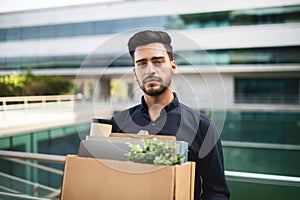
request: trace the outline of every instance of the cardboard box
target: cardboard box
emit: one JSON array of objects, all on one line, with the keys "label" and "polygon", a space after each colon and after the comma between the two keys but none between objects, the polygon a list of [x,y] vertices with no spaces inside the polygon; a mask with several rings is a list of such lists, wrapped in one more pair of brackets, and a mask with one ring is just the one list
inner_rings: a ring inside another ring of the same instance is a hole
[{"label": "cardboard box", "polygon": [[109,160],[79,157],[74,155],[69,155],[66,159],[63,180],[61,198],[63,200],[95,200],[93,199],[102,200],[172,200],[193,200],[194,186],[195,162],[188,162],[180,165],[170,166],[135,163],[124,161]]}]

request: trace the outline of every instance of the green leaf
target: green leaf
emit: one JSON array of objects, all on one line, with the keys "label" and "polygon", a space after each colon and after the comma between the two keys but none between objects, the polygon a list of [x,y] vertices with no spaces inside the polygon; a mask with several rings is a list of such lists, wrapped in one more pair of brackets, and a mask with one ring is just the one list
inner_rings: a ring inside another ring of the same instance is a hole
[{"label": "green leaf", "polygon": [[160,141],[156,139],[158,138],[156,138],[150,139],[142,139],[142,145],[136,144],[129,144],[130,150],[131,151],[126,154],[125,155],[129,161],[144,163],[154,164],[167,165],[171,165],[180,164],[184,158],[184,155],[177,155],[176,152],[176,143],[172,141]]}]

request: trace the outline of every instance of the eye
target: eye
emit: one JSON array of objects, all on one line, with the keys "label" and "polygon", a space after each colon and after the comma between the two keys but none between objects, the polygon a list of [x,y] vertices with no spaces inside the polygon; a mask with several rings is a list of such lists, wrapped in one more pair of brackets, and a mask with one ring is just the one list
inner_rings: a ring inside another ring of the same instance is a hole
[{"label": "eye", "polygon": [[143,68],[147,67],[147,62],[139,62],[138,61],[137,66]]},{"label": "eye", "polygon": [[164,62],[164,60],[162,59],[154,59],[156,60],[152,60],[154,61],[152,62],[154,66],[161,66]]}]

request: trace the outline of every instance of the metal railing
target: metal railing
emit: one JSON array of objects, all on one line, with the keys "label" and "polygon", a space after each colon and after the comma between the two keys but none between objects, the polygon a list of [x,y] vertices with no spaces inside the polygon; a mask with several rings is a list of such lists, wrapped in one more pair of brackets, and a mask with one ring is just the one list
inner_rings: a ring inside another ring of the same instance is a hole
[{"label": "metal railing", "polygon": [[9,158],[16,158],[30,160],[35,160],[44,162],[57,163],[64,164],[65,160],[65,156],[57,155],[44,154],[36,153],[21,152],[17,151],[12,151],[0,150],[0,157]]},{"label": "metal railing", "polygon": [[[14,109],[28,109],[30,106],[37,105],[44,108],[47,103],[55,103],[68,102],[78,100],[82,101],[87,100],[81,95],[71,95],[53,95],[31,96],[22,96],[4,97],[0,97],[0,111],[2,110],[4,111]],[[234,97],[234,103],[228,103],[226,106],[227,109],[244,109],[244,107],[249,107],[246,109],[253,109],[257,108],[264,109],[272,108],[274,111],[274,106],[279,107],[280,105],[279,109],[284,110],[285,107],[289,110],[290,107],[296,107],[299,112],[300,97],[288,97],[286,95],[278,97],[272,97]],[[127,100],[123,102],[114,102],[114,107],[118,110],[117,108],[127,106],[128,102]],[[211,105],[203,102],[200,103],[203,108],[211,108]],[[105,105],[110,105],[111,102],[105,102],[98,101]],[[139,102],[132,102],[133,105]],[[193,101],[189,104],[193,105]]]},{"label": "metal railing", "polygon": [[288,150],[299,151],[300,149],[300,145],[284,144],[265,143],[251,142],[232,141],[231,141],[222,141],[222,146],[227,147],[243,148],[260,149],[264,149],[281,150]]},{"label": "metal railing", "polygon": [[[235,181],[246,182],[277,185],[287,186],[300,187],[300,177],[285,176],[275,175],[256,173],[241,172],[233,171],[225,171],[226,178],[229,180]],[[225,147],[237,148],[258,149],[262,149],[288,151],[300,151],[300,145],[285,144],[263,143],[254,142],[228,141],[222,141],[222,146]]]},{"label": "metal railing", "polygon": [[256,173],[241,172],[233,171],[225,171],[225,175],[227,180],[242,182],[256,183],[263,184],[267,184],[285,186],[300,187],[300,177],[284,176],[279,175],[275,175]]},{"label": "metal railing", "polygon": [[297,95],[293,95],[283,94],[264,96],[266,95],[252,94],[247,94],[247,96],[242,96],[244,97],[239,96],[239,95],[235,97],[235,103],[239,104],[240,103],[260,104],[286,104],[295,105],[300,104],[300,97]]},{"label": "metal railing", "polygon": [[25,110],[29,108],[29,106],[37,105],[40,107],[45,107],[47,103],[56,103],[60,104],[62,102],[69,101],[73,101],[77,99],[78,99],[76,95],[44,95],[42,96],[22,96],[4,97],[0,97],[0,110],[4,111],[16,109],[25,109]]},{"label": "metal railing", "polygon": [[[45,198],[53,196],[54,197],[59,196],[60,192],[60,189],[55,189],[51,187],[41,184],[33,182],[14,176],[10,175],[0,172],[0,177],[23,184],[30,186],[32,188],[32,192],[36,198],[38,195],[38,189],[42,189],[48,192],[49,194],[45,196]],[[16,197],[30,196],[27,194],[22,194],[18,191],[13,191],[13,193],[8,193],[11,195],[9,196],[13,195]],[[10,191],[12,190],[8,188],[8,189],[2,186],[3,191],[4,190]],[[1,195],[1,194],[6,196],[8,194],[5,192],[0,192],[0,197]]]},{"label": "metal railing", "polygon": [[[32,195],[26,194],[18,190],[6,187],[4,185],[0,185],[0,197],[3,196],[16,199],[37,199],[41,200],[56,199],[60,194],[60,189],[56,189],[45,185],[30,181],[14,176],[0,172],[0,178],[8,181],[5,182],[14,182],[14,185],[19,184],[25,185],[31,187]],[[30,153],[11,151],[6,151],[0,150],[0,157],[6,160],[24,165],[48,172],[62,176],[63,175],[63,171],[42,165],[35,163],[24,160],[42,161],[41,162],[53,163],[64,164],[65,156],[54,155],[44,154]],[[43,190],[43,192],[48,194],[38,198],[39,194],[39,190]],[[7,192],[1,192],[5,190]]]},{"label": "metal railing", "polygon": [[[227,179],[232,181],[247,182],[264,184],[268,184],[286,186],[300,187],[300,177],[286,176],[266,174],[256,173],[243,172],[231,171],[226,170],[225,173]],[[11,160],[15,162],[15,161],[20,163],[20,159],[26,159],[40,161],[63,164],[65,160],[65,156],[34,153],[17,152],[13,151],[8,151],[0,150],[0,157]],[[28,165],[34,167],[53,173],[62,175],[63,172],[58,170],[54,170],[47,167],[45,168],[38,165],[23,161],[22,164]],[[11,158],[17,158],[16,160]],[[299,150],[299,147],[296,148]]]},{"label": "metal railing", "polygon": [[19,194],[4,192],[0,192],[0,197],[2,196],[9,197],[15,199],[21,199],[25,200],[23,199],[36,200],[52,200],[48,198],[43,198],[35,197],[23,194]]}]

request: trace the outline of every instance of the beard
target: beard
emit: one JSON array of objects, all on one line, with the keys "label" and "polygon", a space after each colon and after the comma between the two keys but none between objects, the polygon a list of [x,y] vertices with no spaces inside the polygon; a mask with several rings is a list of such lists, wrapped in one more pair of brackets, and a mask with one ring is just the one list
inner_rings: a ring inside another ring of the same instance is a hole
[{"label": "beard", "polygon": [[[159,77],[156,77],[152,75],[150,75],[143,80],[142,85],[138,80],[140,87],[144,93],[150,96],[157,96],[165,92],[171,84],[171,77],[168,77],[165,84],[163,84],[163,80]],[[152,87],[151,87],[148,89],[145,88],[145,84],[147,83],[147,79],[156,79],[156,81],[161,83],[161,85],[156,89]]]},{"label": "beard", "polygon": [[143,85],[141,88],[145,94],[149,95],[150,96],[157,96],[163,93],[168,87],[162,85],[157,89],[153,89],[155,88],[146,89]]}]

